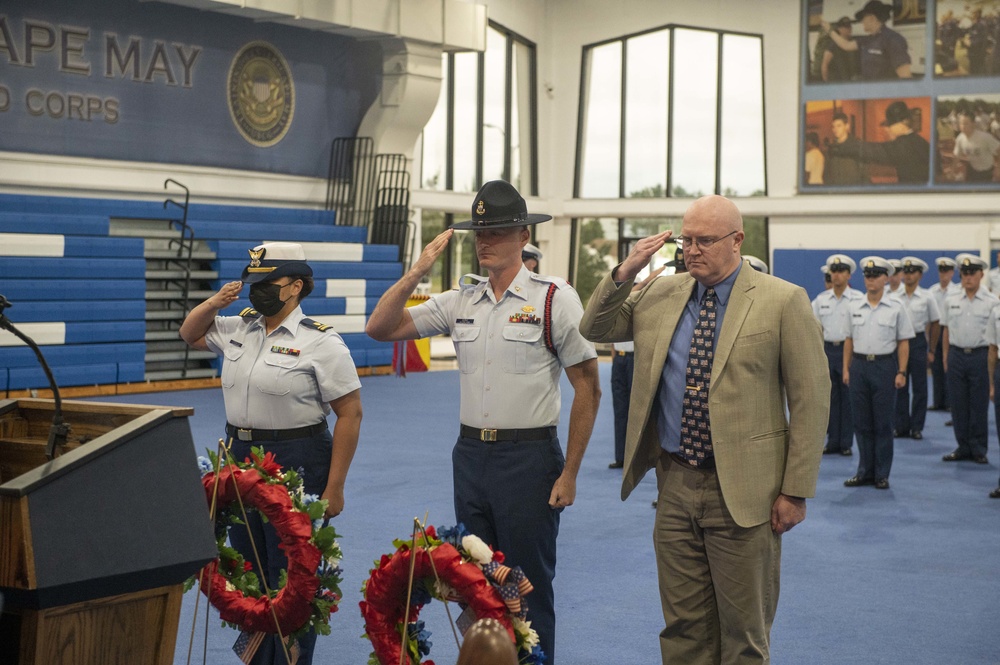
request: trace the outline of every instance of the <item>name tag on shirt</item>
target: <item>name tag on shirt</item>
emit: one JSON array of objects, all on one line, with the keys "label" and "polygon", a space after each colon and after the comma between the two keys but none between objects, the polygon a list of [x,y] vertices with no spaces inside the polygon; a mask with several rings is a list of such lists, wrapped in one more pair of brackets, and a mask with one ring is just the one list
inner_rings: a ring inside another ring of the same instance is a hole
[{"label": "name tag on shirt", "polygon": [[457,324],[474,324],[475,320],[476,319],[464,318],[459,318],[455,320],[456,325]]},{"label": "name tag on shirt", "polygon": [[232,339],[228,342],[231,344],[236,346],[240,348],[242,348],[242,343]]},{"label": "name tag on shirt", "polygon": [[276,346],[271,346],[271,352],[277,353],[285,355],[296,356],[300,356],[300,350],[286,347]]}]

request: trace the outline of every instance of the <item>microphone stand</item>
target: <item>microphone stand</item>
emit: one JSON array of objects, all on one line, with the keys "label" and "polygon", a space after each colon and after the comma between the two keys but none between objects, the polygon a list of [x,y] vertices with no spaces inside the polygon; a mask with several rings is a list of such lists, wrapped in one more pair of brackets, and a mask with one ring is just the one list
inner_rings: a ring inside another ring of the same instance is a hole
[{"label": "microphone stand", "polygon": [[0,328],[9,331],[33,350],[47,377],[54,396],[55,406],[53,419],[45,452],[47,459],[52,460],[57,446],[65,446],[69,430],[69,426],[63,422],[61,397],[55,379],[37,344],[30,338],[17,329],[14,325],[3,313],[6,308],[14,306],[4,296],[0,294]]}]

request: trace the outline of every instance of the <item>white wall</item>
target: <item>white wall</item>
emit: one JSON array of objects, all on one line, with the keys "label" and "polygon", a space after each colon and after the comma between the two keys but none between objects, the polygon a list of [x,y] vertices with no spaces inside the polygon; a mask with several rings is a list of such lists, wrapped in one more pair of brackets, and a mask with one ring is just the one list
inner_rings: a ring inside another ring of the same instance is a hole
[{"label": "white wall", "polygon": [[[544,0],[489,0],[488,17],[537,43],[539,64],[539,199],[528,199],[529,210],[554,214],[557,220],[538,226],[537,233],[547,269],[563,275],[569,262],[570,216],[678,215],[689,205],[686,200],[572,200],[582,49],[584,45],[671,23],[763,34],[764,46],[767,154],[769,197],[737,201],[746,214],[770,216],[771,248],[804,247],[838,249],[856,247],[941,248],[977,246],[988,252],[992,238],[1000,242],[1000,228],[994,229],[995,212],[1000,209],[1000,194],[972,194],[798,195],[796,189],[801,113],[799,90],[801,0]],[[178,177],[206,200],[320,205],[326,192],[322,180],[169,165],[123,163],[0,152],[0,192],[125,194],[161,197],[164,178]],[[469,211],[472,195],[415,191],[412,204],[464,214]]]}]

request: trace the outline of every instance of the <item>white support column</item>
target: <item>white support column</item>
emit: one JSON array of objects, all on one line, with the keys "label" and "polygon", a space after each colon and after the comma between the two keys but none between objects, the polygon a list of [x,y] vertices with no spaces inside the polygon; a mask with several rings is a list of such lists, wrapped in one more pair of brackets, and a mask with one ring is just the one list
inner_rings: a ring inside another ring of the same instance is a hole
[{"label": "white support column", "polygon": [[[440,95],[442,80],[442,48],[401,39],[382,41],[383,63],[382,88],[378,97],[366,113],[358,130],[358,137],[367,136],[373,139],[375,153],[392,153],[405,155],[411,184],[419,179],[419,173],[413,173],[414,160],[413,155],[416,142],[435,109]],[[410,253],[415,260],[421,248],[421,228],[419,216],[414,216],[415,230]]]}]

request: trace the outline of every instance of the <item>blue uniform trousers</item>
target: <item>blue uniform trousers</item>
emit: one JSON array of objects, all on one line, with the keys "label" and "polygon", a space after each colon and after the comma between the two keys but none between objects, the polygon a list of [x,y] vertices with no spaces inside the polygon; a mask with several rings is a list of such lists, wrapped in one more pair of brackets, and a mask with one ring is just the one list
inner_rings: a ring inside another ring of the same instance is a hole
[{"label": "blue uniform trousers", "polygon": [[935,356],[931,366],[933,389],[933,408],[943,410],[948,410],[950,406],[946,376],[943,364],[943,335],[940,335],[935,350]]},{"label": "blue uniform trousers", "polygon": [[866,480],[888,479],[891,468],[893,453],[893,410],[887,407],[894,403],[896,392],[894,381],[897,369],[896,354],[891,354],[867,361],[855,354],[850,366],[850,392],[855,431],[858,441],[859,459],[856,477]]},{"label": "blue uniform trousers", "polygon": [[[924,332],[920,332],[909,342],[909,358],[907,368],[907,384],[897,391],[894,429],[905,435],[912,431],[922,431],[925,424],[928,394],[927,369],[927,341]],[[912,404],[909,396],[912,388]]]},{"label": "blue uniform trousers", "polygon": [[[305,493],[320,495],[324,491],[328,478],[332,448],[332,436],[328,428],[313,437],[280,441],[265,441],[247,442],[234,439],[231,450],[234,460],[241,461],[250,456],[251,447],[256,446],[274,454],[276,462],[284,469],[301,470]],[[279,540],[274,528],[270,523],[264,523],[259,514],[255,511],[248,513],[248,528],[261,559],[261,564],[267,572],[266,579],[268,587],[273,590],[278,587],[280,571],[287,568],[287,558],[279,546]],[[252,665],[286,665],[286,661],[278,635],[264,639],[251,662]],[[253,572],[261,577],[254,554],[247,528],[236,525],[230,528],[230,542],[253,566]],[[298,640],[299,657],[296,665],[311,665],[317,636],[315,632],[309,632]]]},{"label": "blue uniform trousers", "polygon": [[[1000,372],[995,372],[994,381],[994,409],[998,433],[998,439],[1000,439]],[[998,487],[1000,487],[1000,480],[998,480]]]},{"label": "blue uniform trousers", "polygon": [[623,464],[624,458],[627,424],[634,367],[634,352],[614,352],[612,358],[611,382],[614,419],[614,461],[619,464]]},{"label": "blue uniform trousers", "polygon": [[832,451],[848,451],[852,449],[854,435],[850,391],[843,381],[843,342],[825,342],[824,347],[827,358],[831,382],[830,411],[827,433],[828,437],[826,448]]},{"label": "blue uniform trousers", "polygon": [[563,470],[565,460],[558,438],[530,441],[508,441],[486,442],[460,436],[453,450],[454,501],[457,521],[492,547],[503,552],[508,566],[520,566],[535,589],[525,597],[529,608],[527,618],[538,633],[547,664],[554,663],[555,616],[553,586],[556,562],[556,546],[561,510],[550,509],[548,502],[552,487]]},{"label": "blue uniform trousers", "polygon": [[988,420],[989,390],[987,360],[988,346],[965,350],[951,345],[949,352],[948,385],[954,431],[960,456],[986,455],[988,439]]}]

